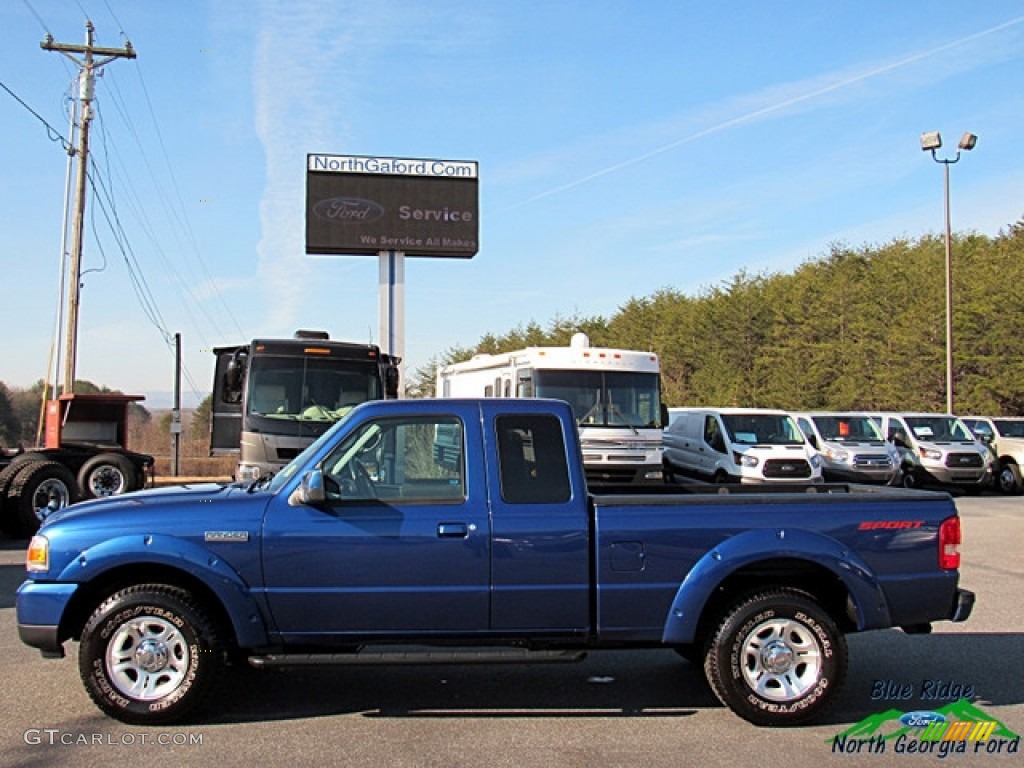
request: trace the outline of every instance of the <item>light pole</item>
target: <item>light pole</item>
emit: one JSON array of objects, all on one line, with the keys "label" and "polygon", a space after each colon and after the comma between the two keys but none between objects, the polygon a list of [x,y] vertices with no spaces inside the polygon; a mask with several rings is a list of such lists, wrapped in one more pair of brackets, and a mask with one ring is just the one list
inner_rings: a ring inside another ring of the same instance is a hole
[{"label": "light pole", "polygon": [[953,327],[952,281],[949,166],[959,161],[962,150],[968,151],[976,147],[977,135],[966,132],[961,137],[956,154],[953,158],[941,159],[935,153],[943,145],[939,131],[922,133],[920,140],[922,151],[930,151],[934,161],[944,166],[945,254],[946,341],[946,393],[947,413],[954,413]]}]

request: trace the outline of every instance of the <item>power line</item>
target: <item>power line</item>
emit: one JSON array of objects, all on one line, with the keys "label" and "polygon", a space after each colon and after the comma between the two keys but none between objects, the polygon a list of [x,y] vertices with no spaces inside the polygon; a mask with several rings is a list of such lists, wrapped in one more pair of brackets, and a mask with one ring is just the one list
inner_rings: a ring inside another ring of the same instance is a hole
[{"label": "power line", "polygon": [[75,150],[66,138],[44,118],[22,99],[2,81],[0,81],[0,87],[13,97],[16,101],[44,125],[47,131],[48,137],[52,141],[60,143],[64,150],[70,154],[74,154]]},{"label": "power line", "polygon": [[42,18],[39,14],[34,8],[28,0],[22,0],[23,3],[40,24],[46,34],[51,34],[49,29]]}]

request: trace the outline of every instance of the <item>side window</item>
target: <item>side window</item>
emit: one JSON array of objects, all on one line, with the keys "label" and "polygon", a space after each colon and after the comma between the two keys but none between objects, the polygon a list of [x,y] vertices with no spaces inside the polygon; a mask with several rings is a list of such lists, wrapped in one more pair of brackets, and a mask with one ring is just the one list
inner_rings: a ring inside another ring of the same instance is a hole
[{"label": "side window", "polygon": [[368,422],[338,445],[322,464],[328,499],[334,501],[389,501],[435,503],[464,501],[466,493],[464,432],[460,420],[450,416],[383,419]]},{"label": "side window", "polygon": [[903,447],[909,447],[909,437],[905,427],[898,419],[889,419],[888,424],[886,439],[898,446]]},{"label": "side window", "polygon": [[993,430],[987,422],[980,420],[964,420],[970,430],[978,437],[986,437],[990,438],[994,437]]},{"label": "side window", "polygon": [[704,436],[705,442],[715,450],[720,453],[725,453],[725,444],[718,421],[712,414],[705,417]]},{"label": "side window", "polygon": [[565,447],[560,421],[554,416],[542,414],[518,414],[497,416],[495,422],[501,492],[504,501],[515,504],[561,503],[568,501],[571,496]]}]

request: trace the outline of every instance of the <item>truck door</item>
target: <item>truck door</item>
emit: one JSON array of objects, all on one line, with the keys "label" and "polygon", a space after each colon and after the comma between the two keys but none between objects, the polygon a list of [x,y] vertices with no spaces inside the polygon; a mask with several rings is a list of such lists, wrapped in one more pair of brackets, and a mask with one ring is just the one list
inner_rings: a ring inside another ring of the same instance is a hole
[{"label": "truck door", "polygon": [[486,424],[494,425],[486,439],[494,441],[495,450],[487,450],[499,460],[488,467],[493,529],[491,627],[497,631],[579,632],[588,629],[590,621],[589,520],[588,501],[579,471],[574,482],[569,466],[580,468],[580,457],[567,454],[567,445],[577,444],[566,439],[563,428],[573,423],[567,409],[565,422],[552,413],[518,412],[510,402],[504,412],[499,404],[485,404]]},{"label": "truck door", "polygon": [[264,528],[264,569],[267,599],[277,626],[287,642],[335,641],[348,632],[399,637],[404,634],[445,633],[487,630],[489,614],[490,529],[484,484],[479,412],[463,405],[437,415],[424,416],[421,412],[369,418],[344,437],[321,464],[327,500],[316,506],[290,506],[280,493],[269,505]]}]

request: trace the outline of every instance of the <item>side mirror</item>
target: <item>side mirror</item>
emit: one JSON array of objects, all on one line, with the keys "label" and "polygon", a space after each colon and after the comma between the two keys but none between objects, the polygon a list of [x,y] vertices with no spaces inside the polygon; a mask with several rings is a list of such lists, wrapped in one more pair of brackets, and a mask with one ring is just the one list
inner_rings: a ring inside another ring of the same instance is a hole
[{"label": "side mirror", "polygon": [[670,417],[668,407],[665,403],[661,403],[660,410],[661,428],[668,428],[670,421]]},{"label": "side mirror", "polygon": [[244,377],[244,365],[241,358],[244,356],[236,352],[228,362],[223,375],[223,401],[231,403],[237,403],[241,401],[242,397],[242,388]]},{"label": "side mirror", "polygon": [[289,506],[317,506],[326,502],[326,493],[323,474],[322,470],[314,469],[304,475],[299,485],[290,495],[288,499]]},{"label": "side mirror", "polygon": [[397,365],[389,365],[385,371],[385,393],[387,399],[397,399],[399,395],[399,385],[400,377]]}]

